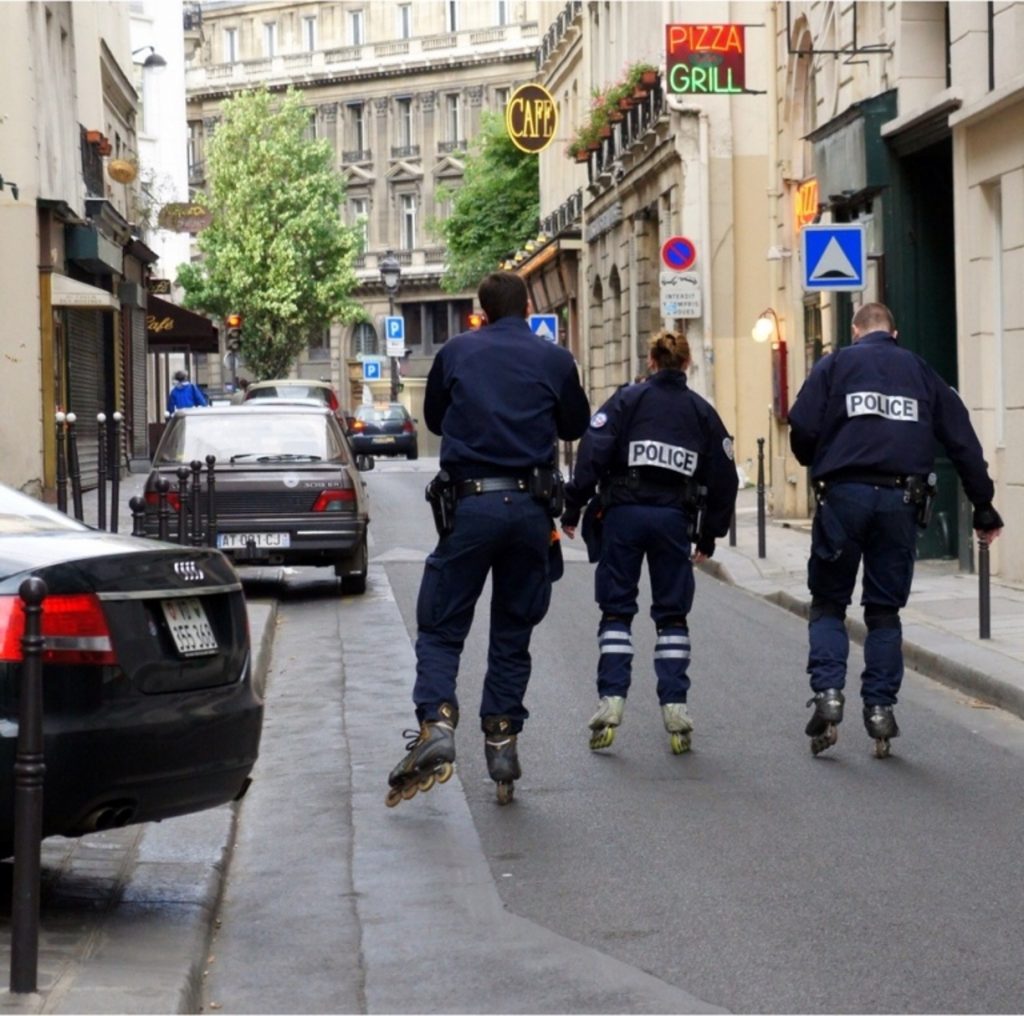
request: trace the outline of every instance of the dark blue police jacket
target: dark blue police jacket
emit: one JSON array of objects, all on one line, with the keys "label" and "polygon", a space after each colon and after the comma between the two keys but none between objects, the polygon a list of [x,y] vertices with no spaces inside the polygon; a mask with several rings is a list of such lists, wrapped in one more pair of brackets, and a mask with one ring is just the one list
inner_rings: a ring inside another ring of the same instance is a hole
[{"label": "dark blue police jacket", "polygon": [[456,480],[492,476],[527,476],[533,466],[553,465],[556,439],[572,440],[582,436],[591,412],[574,359],[568,350],[534,335],[524,318],[505,317],[476,331],[462,333],[447,341],[436,356],[428,376],[424,401],[424,418],[429,430],[442,436],[440,464]]},{"label": "dark blue police jacket", "polygon": [[576,525],[582,508],[594,494],[597,486],[636,469],[639,479],[649,481],[636,490],[617,484],[612,487],[612,503],[640,503],[656,505],[678,505],[680,488],[690,480],[707,487],[707,504],[703,533],[708,537],[723,537],[729,529],[738,485],[731,439],[715,409],[702,397],[689,389],[683,371],[664,369],[642,382],[619,388],[593,417],[579,448],[573,477],[566,489],[566,509],[562,520],[564,525]]},{"label": "dark blue police jacket", "polygon": [[960,475],[967,496],[974,505],[990,503],[995,492],[980,445],[961,398],[922,357],[899,346],[893,336],[883,331],[868,333],[852,345],[825,356],[813,368],[791,408],[789,416],[791,448],[800,463],[811,467],[812,480],[859,472],[892,475],[927,475],[934,467],[934,438],[941,442]]}]

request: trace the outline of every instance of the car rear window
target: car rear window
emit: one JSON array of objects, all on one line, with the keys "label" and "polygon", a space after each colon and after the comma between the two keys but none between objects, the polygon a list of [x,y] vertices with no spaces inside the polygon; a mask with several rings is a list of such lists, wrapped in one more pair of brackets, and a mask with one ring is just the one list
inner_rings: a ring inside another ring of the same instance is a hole
[{"label": "car rear window", "polygon": [[18,535],[59,530],[81,530],[86,528],[83,524],[59,511],[47,506],[31,497],[0,484],[0,535]]},{"label": "car rear window", "polygon": [[377,422],[404,421],[407,415],[406,411],[400,407],[379,408],[367,407],[357,409],[357,418],[367,422]]},{"label": "car rear window", "polygon": [[265,398],[302,399],[314,399],[320,403],[326,405],[330,404],[327,390],[321,387],[298,384],[291,385],[272,386],[252,388],[247,392],[246,401]]},{"label": "car rear window", "polygon": [[229,416],[197,413],[173,418],[157,451],[156,461],[162,463],[189,463],[196,459],[204,462],[207,455],[215,455],[218,462],[228,462],[234,457],[238,461],[258,463],[261,458],[279,459],[289,457],[345,463],[347,459],[344,441],[331,425],[331,418],[313,410],[308,414],[242,410]]}]

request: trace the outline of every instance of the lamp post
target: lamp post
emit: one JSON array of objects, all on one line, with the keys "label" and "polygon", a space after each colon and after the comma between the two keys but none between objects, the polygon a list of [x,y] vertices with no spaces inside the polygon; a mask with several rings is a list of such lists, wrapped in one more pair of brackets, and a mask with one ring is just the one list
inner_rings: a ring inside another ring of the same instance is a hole
[{"label": "lamp post", "polygon": [[[392,249],[388,249],[379,262],[379,269],[382,283],[388,296],[389,310],[389,317],[394,317],[395,299],[400,286],[401,266]],[[397,401],[398,396],[399,374],[398,367],[399,357],[390,356],[390,401]]]},{"label": "lamp post", "polygon": [[132,51],[132,57],[149,50],[149,54],[141,64],[144,69],[156,69],[165,67],[167,63],[166,59],[161,56],[153,45],[147,45]]}]

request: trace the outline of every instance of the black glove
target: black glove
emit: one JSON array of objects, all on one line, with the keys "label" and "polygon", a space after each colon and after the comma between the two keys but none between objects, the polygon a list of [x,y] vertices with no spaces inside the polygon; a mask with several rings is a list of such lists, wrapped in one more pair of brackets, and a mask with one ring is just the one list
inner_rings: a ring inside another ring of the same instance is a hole
[{"label": "black glove", "polygon": [[715,546],[715,538],[707,535],[703,535],[696,541],[696,549],[708,558],[713,557]]},{"label": "black glove", "polygon": [[977,531],[988,532],[1003,528],[1004,524],[1002,518],[991,503],[975,506],[973,513],[972,528]]},{"label": "black glove", "polygon": [[560,520],[563,527],[568,526],[573,527],[577,527],[579,523],[581,513],[579,508],[567,508],[563,513]]}]

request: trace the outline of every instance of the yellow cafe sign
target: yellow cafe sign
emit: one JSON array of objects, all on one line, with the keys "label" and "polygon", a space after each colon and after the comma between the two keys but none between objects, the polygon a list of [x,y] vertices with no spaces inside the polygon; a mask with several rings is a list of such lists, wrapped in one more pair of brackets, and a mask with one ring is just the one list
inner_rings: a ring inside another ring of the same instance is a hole
[{"label": "yellow cafe sign", "polygon": [[558,117],[556,104],[551,94],[542,86],[533,83],[523,85],[516,89],[508,101],[505,112],[506,129],[514,145],[522,151],[533,154],[538,153],[547,147],[555,137]]}]

